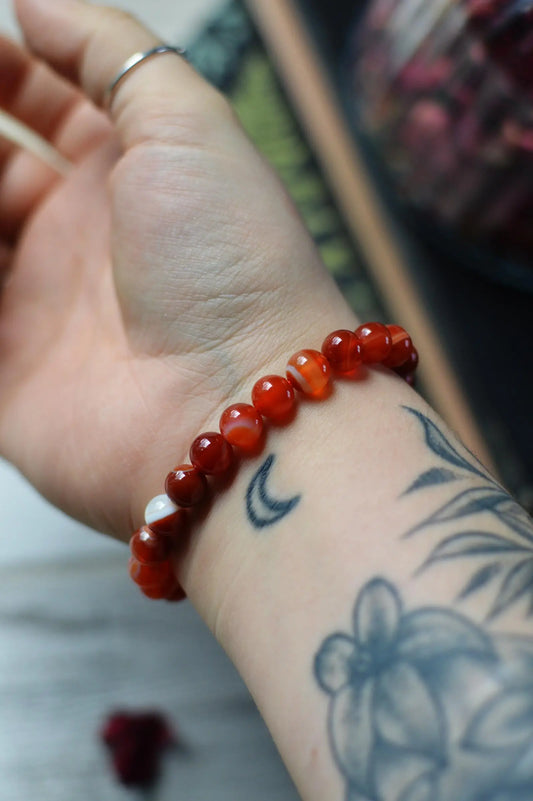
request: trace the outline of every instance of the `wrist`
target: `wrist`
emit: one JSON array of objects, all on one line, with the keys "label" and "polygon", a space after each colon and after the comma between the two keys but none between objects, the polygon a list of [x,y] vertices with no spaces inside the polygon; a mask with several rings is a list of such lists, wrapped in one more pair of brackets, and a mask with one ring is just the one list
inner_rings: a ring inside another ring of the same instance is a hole
[{"label": "wrist", "polygon": [[[332,609],[352,592],[354,576],[358,573],[357,561],[377,564],[407,521],[387,513],[405,488],[405,468],[413,458],[412,433],[400,425],[401,406],[417,404],[416,397],[405,383],[384,370],[363,368],[350,377],[335,381],[331,394],[318,404],[300,396],[296,417],[286,428],[270,427],[267,447],[261,455],[243,461],[231,485],[217,495],[215,503],[198,521],[185,553],[177,556],[180,579],[198,611],[229,654],[251,690],[300,786],[306,787],[305,754],[314,749],[319,738],[320,698],[301,677],[310,676],[310,653],[314,652],[316,632],[328,631]],[[282,374],[288,357],[302,345],[318,349],[329,329],[339,327],[338,319],[321,332],[318,343],[307,338],[287,349],[281,366],[277,360],[262,365],[264,372]],[[326,789],[332,780],[331,766],[326,758],[313,772]],[[297,749],[291,736],[295,723],[304,736]],[[381,338],[391,336],[381,325],[365,331],[381,330]],[[287,513],[267,518],[282,506]],[[391,454],[402,452],[402,460],[390,459]],[[409,571],[413,566],[404,563],[402,569]],[[267,476],[261,485],[255,479]]]},{"label": "wrist", "polygon": [[[177,564],[181,581],[195,607],[239,667],[245,626],[255,627],[262,613],[255,605],[284,609],[286,596],[295,601],[295,587],[303,587],[312,594],[315,581],[322,581],[322,572],[330,551],[336,563],[360,548],[365,551],[367,539],[377,534],[363,522],[355,534],[359,547],[354,545],[354,521],[376,520],[383,527],[384,511],[404,489],[404,464],[390,456],[400,452],[410,433],[403,425],[394,430],[400,407],[420,404],[420,398],[399,378],[380,368],[369,368],[361,380],[337,380],[330,396],[321,402],[300,398],[295,418],[286,426],[269,426],[265,448],[258,456],[243,459],[232,483],[218,492],[213,504],[195,525],[186,551]],[[290,507],[290,512],[271,525],[263,521],[271,516],[270,503]],[[272,365],[272,373],[282,374],[284,365]],[[264,483],[256,481],[260,474],[265,477]],[[393,532],[397,523],[388,520]]]},{"label": "wrist", "polygon": [[[288,380],[277,374],[256,381],[251,392],[252,404],[233,404],[225,409],[219,419],[220,434],[217,427],[213,433],[204,432],[194,440],[190,449],[190,465],[181,467],[170,473],[165,484],[168,495],[158,494],[148,505],[146,515],[146,536],[167,540],[169,536],[174,538],[174,558],[181,562],[184,553],[191,550],[185,539],[183,519],[189,516],[173,504],[187,507],[201,502],[205,483],[205,474],[213,478],[221,476],[228,487],[234,483],[227,474],[232,462],[232,444],[236,446],[236,461],[248,452],[252,436],[254,456],[264,443],[261,438],[264,417],[271,428],[286,423],[300,404],[296,400],[297,395],[302,402],[328,399],[334,391],[332,381],[335,374],[359,385],[366,376],[368,365],[382,363],[397,370],[404,364],[413,365],[409,356],[418,357],[407,333],[399,326],[386,327],[378,322],[358,327],[355,333],[349,330],[336,330],[323,341],[322,352],[308,348],[300,349],[288,359],[286,371]],[[275,455],[270,454],[252,479],[246,493],[246,510],[249,522],[256,528],[277,523],[299,502],[300,496],[279,502],[269,496],[265,488],[265,483]],[[155,575],[142,575],[142,567],[145,557],[136,550],[136,539],[132,544],[133,554],[140,562],[134,570],[141,571],[133,577],[143,588],[155,579]],[[209,520],[209,508],[193,509],[194,516]],[[233,416],[231,428],[226,427],[229,412],[244,416],[236,424]],[[188,487],[193,480],[195,500],[190,500]],[[168,564],[161,564],[161,575],[165,577]],[[380,377],[378,373],[373,376],[374,382]],[[148,597],[168,597],[164,594]],[[220,490],[220,481],[214,485]],[[163,557],[154,561],[165,561]]]},{"label": "wrist", "polygon": [[[189,462],[189,447],[196,436],[205,431],[218,431],[220,416],[228,405],[238,402],[250,403],[250,393],[255,382],[262,376],[270,374],[284,375],[287,359],[294,352],[304,347],[320,348],[323,338],[329,331],[340,327],[355,328],[359,323],[333,282],[326,274],[314,292],[306,293],[306,304],[298,303],[289,296],[277,303],[259,303],[259,311],[252,324],[243,325],[233,338],[208,349],[168,359],[163,369],[166,377],[157,388],[151,388],[150,435],[142,434],[142,461],[138,462],[130,486],[130,500],[127,518],[123,517],[116,535],[126,542],[131,535],[131,531],[143,522],[146,503],[155,495],[164,492],[165,476],[176,464]],[[177,407],[175,398],[184,398]]]}]

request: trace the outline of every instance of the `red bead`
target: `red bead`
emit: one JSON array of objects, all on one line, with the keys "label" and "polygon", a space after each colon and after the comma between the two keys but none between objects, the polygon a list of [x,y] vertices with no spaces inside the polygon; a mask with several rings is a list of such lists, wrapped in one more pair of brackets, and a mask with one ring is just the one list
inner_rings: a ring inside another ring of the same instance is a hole
[{"label": "red bead", "polygon": [[329,385],[331,374],[331,368],[327,360],[321,352],[309,349],[304,349],[292,355],[289,360],[287,366],[287,378],[294,387],[304,394],[310,397],[319,397],[324,394]]},{"label": "red bead", "polygon": [[263,421],[261,416],[255,407],[251,405],[242,403],[236,403],[225,409],[220,418],[220,430],[225,439],[232,445],[246,452],[254,451],[257,447],[261,439],[263,432]]},{"label": "red bead", "polygon": [[142,587],[153,587],[166,586],[171,580],[175,580],[172,566],[169,560],[155,564],[143,564],[132,556],[129,561],[129,572],[130,576],[135,583]]},{"label": "red bead", "polygon": [[419,357],[418,352],[413,345],[411,351],[407,359],[404,363],[393,368],[396,373],[402,377],[407,378],[410,374],[414,374],[418,365],[419,361]]},{"label": "red bead", "polygon": [[145,597],[156,600],[168,600],[170,596],[174,593],[178,585],[170,579],[168,581],[159,585],[149,586],[140,586],[140,590]]},{"label": "red bead", "polygon": [[168,558],[171,548],[171,542],[169,538],[158,534],[153,531],[147,526],[143,526],[134,533],[130,540],[130,549],[134,558],[143,564],[150,564],[162,562]]},{"label": "red bead", "polygon": [[322,347],[322,352],[333,369],[340,373],[351,373],[362,363],[362,349],[360,340],[352,331],[346,330],[337,330],[330,334],[324,341]]},{"label": "red bead", "polygon": [[408,359],[413,347],[411,339],[408,333],[401,326],[395,325],[389,325],[388,328],[390,332],[392,341],[392,345],[390,353],[382,362],[384,366],[391,368],[397,367],[405,363]]},{"label": "red bead", "polygon": [[187,512],[183,509],[178,509],[177,511],[159,519],[148,522],[149,527],[155,534],[168,537],[173,540],[182,538],[185,533],[189,530],[189,520]]},{"label": "red bead", "polygon": [[225,472],[231,465],[233,461],[233,452],[231,447],[221,434],[217,432],[207,432],[198,436],[193,442],[190,449],[190,459],[194,467],[206,474],[219,474]]},{"label": "red bead", "polygon": [[363,363],[370,364],[381,362],[389,355],[392,345],[392,338],[388,328],[384,325],[378,322],[371,322],[360,326],[356,329],[355,334],[361,340],[362,357]]},{"label": "red bead", "polygon": [[165,599],[170,602],[179,602],[187,598],[185,591],[178,582],[174,588],[172,592]]},{"label": "red bead", "polygon": [[275,422],[282,422],[289,418],[293,411],[295,406],[295,398],[294,391],[291,385],[284,377],[277,375],[268,375],[258,380],[255,384],[252,390],[252,403],[262,416]]},{"label": "red bead", "polygon": [[169,498],[175,503],[183,507],[189,507],[198,504],[204,499],[207,489],[207,482],[203,473],[193,466],[188,464],[181,464],[176,467],[167,476],[165,482],[165,491]]}]

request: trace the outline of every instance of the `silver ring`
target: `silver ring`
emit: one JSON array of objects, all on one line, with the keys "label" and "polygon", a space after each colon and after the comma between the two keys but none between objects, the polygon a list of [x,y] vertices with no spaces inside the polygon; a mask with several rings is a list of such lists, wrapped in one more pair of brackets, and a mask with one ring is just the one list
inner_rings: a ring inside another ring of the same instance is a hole
[{"label": "silver ring", "polygon": [[182,57],[186,57],[186,51],[181,48],[163,44],[155,47],[147,51],[135,53],[126,60],[117,74],[108,86],[104,94],[103,103],[104,108],[109,109],[113,100],[114,95],[119,85],[128,74],[143,62],[155,56],[167,53],[171,53]]}]

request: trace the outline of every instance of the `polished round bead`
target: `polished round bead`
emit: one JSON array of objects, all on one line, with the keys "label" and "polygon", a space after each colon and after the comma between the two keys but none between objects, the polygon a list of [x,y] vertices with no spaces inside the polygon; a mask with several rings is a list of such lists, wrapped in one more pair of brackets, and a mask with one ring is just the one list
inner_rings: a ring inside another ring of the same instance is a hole
[{"label": "polished round bead", "polygon": [[392,345],[392,338],[388,328],[384,325],[378,322],[371,322],[360,326],[356,329],[355,334],[361,341],[361,345],[362,359],[365,364],[372,364],[382,362],[389,355]]},{"label": "polished round bead", "polygon": [[183,507],[188,507],[193,506],[199,503],[204,499],[207,489],[207,481],[204,474],[192,465],[188,464],[181,464],[176,467],[167,476],[165,482],[165,490],[167,495],[173,503]]},{"label": "polished round bead", "polygon": [[310,349],[304,349],[292,355],[288,362],[286,374],[288,379],[297,390],[310,397],[319,397],[324,394],[330,382],[331,374],[331,368],[327,360],[321,352]]},{"label": "polished round bead", "polygon": [[150,599],[161,600],[170,600],[173,593],[178,590],[179,586],[175,581],[170,580],[159,585],[158,585],[144,587],[140,586],[141,593]]},{"label": "polished round bead", "polygon": [[361,342],[357,336],[351,331],[343,329],[332,332],[324,341],[322,347],[322,352],[333,369],[337,372],[343,374],[351,373],[362,363],[362,353]]},{"label": "polished round bead", "polygon": [[175,505],[166,494],[161,494],[151,499],[147,505],[145,511],[145,521],[146,525],[158,534],[166,536],[175,537],[179,536],[187,520],[186,514]]},{"label": "polished round bead", "polygon": [[255,384],[252,390],[252,403],[261,415],[274,422],[282,422],[288,419],[294,410],[296,401],[293,388],[289,382],[284,377],[277,375],[269,375],[259,379]]},{"label": "polished round bead", "polygon": [[135,583],[142,587],[150,587],[165,586],[171,582],[174,578],[172,566],[169,560],[153,564],[144,564],[132,556],[129,561],[129,575]]},{"label": "polished round bead", "polygon": [[172,591],[167,597],[166,595],[166,600],[170,602],[179,602],[187,598],[185,591],[178,582],[175,586]]},{"label": "polished round bead", "polygon": [[219,432],[205,432],[197,437],[193,442],[191,446],[189,456],[194,467],[206,474],[213,475],[222,473],[229,469],[233,461],[233,452],[230,445]]},{"label": "polished round bead", "polygon": [[406,378],[410,375],[415,373],[417,367],[419,362],[419,357],[418,352],[414,346],[412,346],[411,351],[405,362],[393,368],[396,373],[402,377]]},{"label": "polished round bead", "polygon": [[133,534],[130,540],[130,549],[133,557],[143,564],[149,564],[158,563],[166,560],[170,553],[171,547],[171,543],[170,539],[153,531],[147,526],[143,526]]},{"label": "polished round bead", "polygon": [[390,354],[382,361],[383,365],[390,368],[394,368],[404,364],[408,359],[413,347],[411,339],[408,333],[401,326],[395,325],[389,325],[388,328],[391,335],[392,344]]},{"label": "polished round bead", "polygon": [[257,449],[262,437],[264,427],[262,417],[253,405],[241,403],[237,403],[230,406],[223,411],[220,420],[220,430],[227,442],[245,452],[251,452]]}]

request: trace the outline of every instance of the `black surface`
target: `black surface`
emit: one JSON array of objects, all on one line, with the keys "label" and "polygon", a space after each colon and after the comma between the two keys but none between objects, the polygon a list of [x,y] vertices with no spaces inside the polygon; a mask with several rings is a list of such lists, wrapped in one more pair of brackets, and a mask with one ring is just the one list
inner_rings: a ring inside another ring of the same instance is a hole
[{"label": "black surface", "polygon": [[[533,321],[533,294],[493,282],[468,269],[438,242],[419,237],[395,199],[385,176],[373,154],[367,150],[372,172],[383,197],[402,229],[409,263],[424,304],[429,311],[446,351],[463,387],[505,484],[530,511],[533,506],[533,434],[531,397],[533,390],[533,338],[531,332]],[[361,12],[365,4],[344,0],[295,0],[305,20],[337,90],[347,121],[364,149],[369,145],[360,139],[355,118],[355,103],[346,80],[345,57],[350,34],[354,27],[356,14]]]}]

